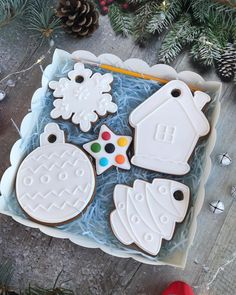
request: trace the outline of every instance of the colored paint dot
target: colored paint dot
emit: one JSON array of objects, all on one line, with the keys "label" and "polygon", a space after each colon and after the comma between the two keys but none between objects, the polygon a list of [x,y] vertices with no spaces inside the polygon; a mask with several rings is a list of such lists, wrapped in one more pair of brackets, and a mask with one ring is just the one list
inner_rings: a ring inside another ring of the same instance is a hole
[{"label": "colored paint dot", "polygon": [[91,148],[92,152],[96,153],[100,152],[101,148],[101,145],[98,143],[93,143],[91,146]]},{"label": "colored paint dot", "polygon": [[127,145],[128,143],[128,142],[127,138],[124,137],[120,137],[117,142],[120,147],[123,147]]},{"label": "colored paint dot", "polygon": [[108,140],[112,137],[111,136],[109,132],[103,132],[102,135],[102,139],[104,140]]},{"label": "colored paint dot", "polygon": [[100,166],[103,166],[104,167],[108,165],[108,159],[104,157],[100,159],[99,162]]},{"label": "colored paint dot", "polygon": [[115,147],[114,144],[110,143],[109,143],[105,145],[105,151],[108,153],[113,153],[115,151]]},{"label": "colored paint dot", "polygon": [[118,155],[115,157],[115,161],[119,164],[123,164],[125,161],[125,157],[122,155]]}]

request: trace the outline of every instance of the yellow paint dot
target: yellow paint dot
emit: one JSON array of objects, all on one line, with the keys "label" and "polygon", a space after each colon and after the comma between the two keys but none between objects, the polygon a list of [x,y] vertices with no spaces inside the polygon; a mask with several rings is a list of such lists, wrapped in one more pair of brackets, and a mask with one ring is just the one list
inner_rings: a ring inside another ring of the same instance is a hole
[{"label": "yellow paint dot", "polygon": [[123,147],[127,145],[128,143],[128,142],[127,138],[123,137],[120,137],[117,142],[119,146]]}]

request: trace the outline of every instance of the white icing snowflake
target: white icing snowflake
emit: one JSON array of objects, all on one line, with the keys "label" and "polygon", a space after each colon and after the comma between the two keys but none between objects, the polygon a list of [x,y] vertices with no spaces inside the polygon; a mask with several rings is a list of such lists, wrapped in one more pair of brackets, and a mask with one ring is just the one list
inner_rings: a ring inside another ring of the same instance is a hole
[{"label": "white icing snowflake", "polygon": [[80,63],[76,63],[73,70],[68,73],[68,78],[62,78],[58,81],[52,81],[49,83],[49,87],[54,90],[53,94],[57,99],[53,102],[54,108],[51,112],[51,117],[55,119],[61,117],[66,120],[72,118],[72,122],[75,124],[79,124],[82,131],[87,132],[91,127],[91,123],[96,121],[98,119],[98,115],[103,116],[108,113],[115,113],[117,110],[117,105],[112,100],[112,96],[108,93],[111,89],[110,85],[113,81],[113,77],[109,72],[103,75],[99,73],[92,74],[92,70],[84,68],[84,64]]}]

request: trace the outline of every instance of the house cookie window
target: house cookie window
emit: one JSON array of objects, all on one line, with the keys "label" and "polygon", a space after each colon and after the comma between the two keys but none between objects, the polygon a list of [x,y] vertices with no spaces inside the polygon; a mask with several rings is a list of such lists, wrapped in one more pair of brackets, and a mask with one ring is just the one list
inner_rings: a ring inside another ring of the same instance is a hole
[{"label": "house cookie window", "polygon": [[174,142],[175,131],[176,129],[175,127],[162,124],[157,124],[156,126],[154,138],[157,141],[166,143],[171,144]]}]

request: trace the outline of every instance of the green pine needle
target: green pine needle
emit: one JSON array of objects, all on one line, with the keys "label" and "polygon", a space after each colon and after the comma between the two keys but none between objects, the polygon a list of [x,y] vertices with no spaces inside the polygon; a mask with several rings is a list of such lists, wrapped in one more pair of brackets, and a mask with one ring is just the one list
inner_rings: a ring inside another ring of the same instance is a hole
[{"label": "green pine needle", "polygon": [[151,1],[145,2],[136,10],[136,13],[134,18],[134,22],[133,35],[136,41],[140,43],[145,43],[151,36],[150,31],[149,33],[148,26],[149,22],[157,11],[159,10],[159,5],[158,1],[152,0]]},{"label": "green pine needle", "polygon": [[222,27],[228,27],[232,25],[235,20],[236,16],[236,10],[235,8],[228,5],[210,0],[192,0],[190,1],[191,5],[191,10],[192,8],[194,18],[203,23],[206,24],[211,20],[216,20],[221,23]]},{"label": "green pine needle", "polygon": [[39,38],[44,39],[52,38],[52,37],[57,30],[61,27],[61,23],[60,20],[55,14],[54,8],[50,6],[50,1],[44,0],[30,0],[32,1],[28,9],[28,26],[27,24],[28,29],[35,33]]},{"label": "green pine needle", "polygon": [[196,26],[192,26],[191,22],[191,18],[190,15],[184,15],[184,16],[180,18],[180,20],[176,22],[166,35],[161,46],[161,48],[159,54],[159,61],[165,63],[169,63],[173,61],[180,53],[184,47],[188,44],[191,44],[196,39],[200,32]]},{"label": "green pine needle", "polygon": [[149,21],[147,25],[147,31],[150,33],[154,34],[155,32],[160,33],[165,29],[167,29],[173,22],[182,10],[182,1],[177,0],[166,4],[159,5],[154,12]]},{"label": "green pine needle", "polygon": [[129,5],[130,4],[137,5],[146,3],[147,2],[151,0],[128,0]]},{"label": "green pine needle", "polygon": [[7,294],[8,291],[10,291],[10,289],[9,285],[11,281],[13,274],[14,271],[12,265],[10,261],[6,261],[4,262],[0,262],[0,293],[1,295],[1,290]]},{"label": "green pine needle", "polygon": [[109,15],[111,24],[113,29],[116,33],[121,34],[125,36],[127,36],[132,33],[133,20],[132,15],[128,13],[122,11],[118,5],[114,4],[112,4],[109,9]]},{"label": "green pine needle", "polygon": [[211,29],[207,28],[203,27],[198,39],[196,41],[192,47],[190,53],[193,58],[194,61],[199,62],[203,65],[207,67],[213,66],[215,62],[219,60],[221,55],[222,47],[219,41],[215,36]]},{"label": "green pine needle", "polygon": [[0,0],[0,29],[4,26],[11,22],[13,20],[18,17],[23,16],[27,5],[29,1],[27,0]]}]

